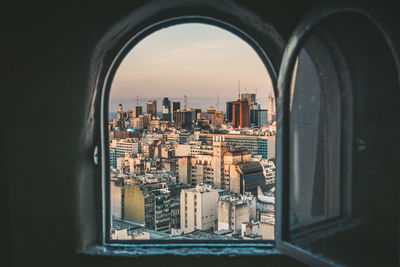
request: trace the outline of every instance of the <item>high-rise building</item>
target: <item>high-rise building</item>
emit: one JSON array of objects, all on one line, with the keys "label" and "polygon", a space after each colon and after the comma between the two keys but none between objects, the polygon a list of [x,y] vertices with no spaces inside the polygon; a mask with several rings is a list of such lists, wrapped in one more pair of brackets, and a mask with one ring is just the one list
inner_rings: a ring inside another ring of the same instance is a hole
[{"label": "high-rise building", "polygon": [[235,189],[239,194],[240,188],[240,176],[237,165],[240,163],[249,162],[251,161],[251,153],[245,149],[237,148],[228,148],[223,136],[215,136],[214,138],[213,145],[196,145],[194,141],[188,145],[184,146],[179,145],[177,152],[180,156],[178,160],[178,170],[179,182],[193,186],[204,183],[213,185],[215,188],[234,191]]},{"label": "high-rise building", "polygon": [[137,117],[132,118],[131,123],[132,127],[137,130],[145,128],[144,127],[144,122],[143,115],[140,115]]},{"label": "high-rise building", "polygon": [[232,103],[233,107],[232,112],[232,124],[234,128],[240,128],[249,127],[249,102],[246,100],[238,100]]},{"label": "high-rise building", "polygon": [[[262,158],[266,159],[275,158],[275,136],[268,136],[246,135],[224,134],[218,136],[223,136],[224,140],[226,140],[228,146],[235,146],[243,148],[249,151],[254,155],[262,155]],[[199,136],[199,140],[207,144],[212,145],[214,137],[219,135],[215,134],[211,134],[201,133]]]},{"label": "high-rise building", "polygon": [[256,110],[256,124],[259,128],[260,127],[268,123],[268,111],[265,109],[258,109],[260,110]]},{"label": "high-rise building", "polygon": [[138,142],[131,138],[125,138],[127,139],[114,140],[116,139],[112,140],[112,142],[109,147],[115,149],[116,155],[116,157],[124,157],[126,152],[132,154],[137,154],[139,151],[139,146]]},{"label": "high-rise building", "polygon": [[241,229],[242,223],[256,220],[256,197],[250,194],[243,195],[232,193],[230,195],[226,195],[219,197],[218,206],[218,230],[232,230],[234,234],[241,233]]},{"label": "high-rise building", "polygon": [[186,189],[181,190],[180,203],[180,212],[181,218],[180,222],[181,226],[181,230],[185,233],[189,233],[198,230],[210,230],[214,231],[217,227],[217,213],[218,191],[214,189],[209,185],[201,184],[203,185],[198,185],[194,188]]},{"label": "high-rise building", "polygon": [[183,156],[185,157],[180,157],[178,158],[177,167],[178,178],[179,183],[184,184],[190,184],[191,170],[191,161],[190,156]]},{"label": "high-rise building", "polygon": [[227,102],[226,103],[226,118],[227,122],[232,122],[232,118],[233,106],[233,102],[231,101]]},{"label": "high-rise building", "polygon": [[180,102],[171,102],[170,105],[171,113],[171,117],[172,121],[176,122],[174,121],[176,121],[176,116],[175,112],[180,109]]},{"label": "high-rise building", "polygon": [[249,107],[249,124],[252,126],[258,126],[257,117],[257,113],[259,109],[260,111],[260,105],[258,104],[256,104]]},{"label": "high-rise building", "polygon": [[181,127],[187,129],[191,128],[193,119],[193,112],[191,109],[187,109],[185,110],[177,110],[174,115],[176,115],[175,122]]},{"label": "high-rise building", "polygon": [[171,101],[166,97],[164,97],[164,100],[162,102],[162,120],[165,121],[171,121]]},{"label": "high-rise building", "polygon": [[111,148],[111,146],[109,150],[110,160],[110,167],[115,168],[117,167],[117,155],[116,148]]},{"label": "high-rise building", "polygon": [[196,121],[197,121],[199,116],[201,116],[198,114],[201,114],[201,109],[194,109],[194,118],[192,118]]},{"label": "high-rise building", "polygon": [[132,117],[135,118],[140,117],[138,116],[142,115],[142,106],[133,106],[132,109]]},{"label": "high-rise building", "polygon": [[172,228],[176,229],[180,229],[180,203],[178,202],[172,202],[170,206],[171,220],[171,230]]},{"label": "high-rise building", "polygon": [[274,104],[274,99],[271,94],[269,94],[267,103],[268,117],[268,123],[272,123],[273,120],[275,120],[275,114],[273,110]]},{"label": "high-rise building", "polygon": [[151,100],[147,101],[147,112],[149,115],[150,113],[153,118],[153,116],[157,116],[157,101],[155,100]]},{"label": "high-rise building", "polygon": [[225,120],[225,116],[223,115],[221,111],[217,111],[216,113],[212,115],[211,124],[216,127],[219,126],[223,125]]},{"label": "high-rise building", "polygon": [[120,104],[118,105],[117,120],[117,128],[118,126],[119,130],[121,130],[125,128],[125,124],[124,115],[125,115],[123,111],[123,108],[122,104]]},{"label": "high-rise building", "polygon": [[249,102],[255,103],[256,101],[256,94],[250,93],[242,93],[241,96],[241,100],[247,100]]},{"label": "high-rise building", "polygon": [[118,105],[117,120],[119,120],[123,119],[123,108],[122,104],[120,104]]},{"label": "high-rise building", "polygon": [[169,191],[161,182],[156,184],[125,185],[124,204],[124,217],[139,222],[144,223],[146,228],[157,231],[168,233],[170,232],[170,224],[171,220],[170,207],[171,200]]}]

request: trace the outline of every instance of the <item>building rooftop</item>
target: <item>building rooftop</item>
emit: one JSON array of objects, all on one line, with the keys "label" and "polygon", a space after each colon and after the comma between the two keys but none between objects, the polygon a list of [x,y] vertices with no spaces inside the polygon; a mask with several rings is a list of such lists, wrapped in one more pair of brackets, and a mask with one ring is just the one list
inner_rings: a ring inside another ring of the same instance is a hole
[{"label": "building rooftop", "polygon": [[222,229],[222,230],[215,231],[214,233],[220,235],[227,235],[233,233],[233,231],[231,230],[226,229]]},{"label": "building rooftop", "polygon": [[247,162],[239,163],[238,165],[243,173],[245,174],[248,173],[255,171],[260,171],[262,172],[263,170],[261,165],[260,162],[255,161],[253,162]]},{"label": "building rooftop", "polygon": [[113,221],[113,228],[120,229],[128,229],[128,234],[130,235],[139,234],[145,232],[149,233],[150,237],[150,239],[169,239],[170,235],[166,233],[155,231],[144,227],[143,224],[134,220],[129,219],[119,220],[114,218]]},{"label": "building rooftop", "polygon": [[224,156],[231,156],[246,155],[251,154],[251,152],[243,148],[236,147],[232,147],[230,151],[224,153]]},{"label": "building rooftop", "polygon": [[191,188],[187,189],[186,190],[194,192],[198,192],[202,193],[205,192],[218,191],[212,187],[212,186],[208,184],[203,184],[203,183],[201,184],[197,184],[195,188]]},{"label": "building rooftop", "polygon": [[223,234],[218,234],[215,232],[211,232],[199,230],[195,230],[195,231],[185,234],[183,236],[191,239],[200,240],[237,240],[236,238],[230,237]]}]

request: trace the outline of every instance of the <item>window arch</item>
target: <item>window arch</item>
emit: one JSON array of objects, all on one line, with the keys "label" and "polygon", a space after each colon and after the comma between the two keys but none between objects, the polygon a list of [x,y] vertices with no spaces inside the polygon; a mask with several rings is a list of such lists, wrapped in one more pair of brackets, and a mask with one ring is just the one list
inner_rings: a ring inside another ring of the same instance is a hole
[{"label": "window arch", "polygon": [[[383,162],[374,159],[384,157],[385,152],[394,153],[396,149],[390,146],[395,126],[391,123],[396,117],[389,107],[396,105],[394,100],[384,97],[390,95],[398,99],[400,89],[399,74],[398,40],[394,32],[396,23],[384,13],[382,7],[351,4],[330,3],[319,7],[306,17],[293,34],[283,58],[278,85],[283,95],[278,104],[280,114],[278,131],[281,138],[277,143],[283,150],[278,159],[279,174],[281,179],[277,179],[279,194],[277,212],[281,219],[281,228],[277,233],[278,247],[287,253],[312,264],[361,264],[377,264],[386,260],[393,263],[397,256],[395,250],[398,238],[395,220],[398,224],[398,201],[394,187],[396,173],[394,161]],[[304,158],[314,153],[316,162],[311,165],[322,172],[303,173],[293,168],[298,161],[304,163]],[[309,121],[309,126],[300,126],[300,115],[293,111],[304,113],[314,107],[319,117],[328,116],[323,120]],[[316,93],[321,96],[327,93],[332,97],[322,110],[315,104],[308,103]],[[299,61],[302,57],[315,65],[316,70],[298,69]],[[312,140],[298,147],[294,137],[299,135],[299,131]],[[324,58],[320,45],[315,45],[316,37],[328,52],[328,59]],[[323,140],[328,131],[327,137],[319,149],[314,149],[311,144]],[[298,77],[307,73],[317,79],[314,85],[309,84],[313,78]],[[351,253],[358,256],[351,257],[344,251],[357,246]],[[309,83],[301,88],[296,83],[302,80]],[[314,105],[301,108],[306,103]],[[329,143],[336,139],[336,146]],[[329,72],[329,63],[334,67]],[[336,174],[331,173],[333,167]],[[304,193],[296,195],[297,191]]]},{"label": "window arch", "polygon": [[[112,80],[119,65],[125,56],[137,43],[150,34],[165,27],[183,23],[204,23],[222,28],[238,36],[250,45],[259,56],[270,74],[276,96],[277,95],[276,84],[279,66],[284,46],[284,42],[273,26],[263,21],[236,4],[229,2],[227,7],[216,3],[207,2],[201,3],[189,3],[181,4],[185,1],[176,1],[168,2],[154,1],[135,11],[117,25],[112,28],[99,43],[93,55],[93,66],[97,73],[95,82],[93,86],[96,92],[93,101],[93,111],[101,125],[95,125],[95,143],[100,147],[99,152],[101,159],[100,164],[103,182],[105,184],[105,176],[108,171],[109,166],[105,161],[109,156],[106,147],[108,136],[106,132],[109,90],[111,86]],[[102,187],[102,209],[106,207],[110,200],[107,192],[109,188]],[[102,225],[102,236],[98,239],[107,240],[106,231],[109,222],[105,220]],[[247,21],[249,14],[252,19]],[[103,212],[103,218],[108,218]]]}]

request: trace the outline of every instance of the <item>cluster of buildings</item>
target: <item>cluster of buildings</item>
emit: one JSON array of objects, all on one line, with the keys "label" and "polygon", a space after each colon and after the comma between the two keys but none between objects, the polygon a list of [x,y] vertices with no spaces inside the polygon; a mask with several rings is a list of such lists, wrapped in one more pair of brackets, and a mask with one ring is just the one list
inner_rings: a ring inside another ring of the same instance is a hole
[{"label": "cluster of buildings", "polygon": [[226,103],[226,108],[227,122],[231,122],[234,128],[243,128],[251,126],[256,127],[260,127],[267,124],[271,124],[275,119],[275,114],[273,111],[274,102],[273,98],[270,94],[267,101],[267,109],[261,109],[260,105],[256,101],[256,94],[250,93],[241,94],[241,98],[239,98],[235,101],[230,101]]},{"label": "cluster of buildings", "polygon": [[[157,101],[148,101],[146,114],[140,106],[133,106],[132,110],[124,111],[121,104],[118,109],[117,118],[109,120],[109,134],[111,237],[117,239],[273,239],[274,218],[275,152],[275,142],[276,126],[273,113],[259,108],[254,94],[243,94],[239,100],[228,102],[226,115],[212,106],[203,112],[199,109],[188,108],[186,103],[181,111],[179,102],[173,102],[163,98],[161,117],[157,115]],[[273,99],[268,109],[272,111]]]}]

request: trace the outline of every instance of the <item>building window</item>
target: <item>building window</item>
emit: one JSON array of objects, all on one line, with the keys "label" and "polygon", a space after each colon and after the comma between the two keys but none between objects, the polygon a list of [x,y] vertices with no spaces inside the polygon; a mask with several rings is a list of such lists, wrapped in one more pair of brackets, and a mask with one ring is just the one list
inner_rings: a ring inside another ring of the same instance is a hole
[{"label": "building window", "polygon": [[[390,134],[389,118],[393,118],[382,95],[399,95],[399,64],[395,62],[390,31],[377,6],[371,8],[361,7],[332,8],[328,14],[317,10],[309,16],[314,19],[304,21],[294,34],[283,60],[286,67],[280,74],[280,86],[283,90],[282,113],[287,122],[282,124],[282,143],[276,144],[288,153],[282,155],[281,175],[280,200],[283,205],[276,208],[282,222],[281,228],[282,240],[278,240],[278,247],[287,253],[314,265],[327,264],[350,265],[374,265],[398,263],[398,225],[393,224],[388,209],[394,208],[396,191],[386,184],[393,180],[394,172],[386,171],[385,164],[375,162],[389,145],[383,139]],[[381,134],[373,135],[365,134],[377,127],[383,129]],[[338,25],[343,23],[350,26],[339,29]],[[385,88],[381,90],[380,80],[385,82]],[[381,183],[375,178],[382,174]]]}]

